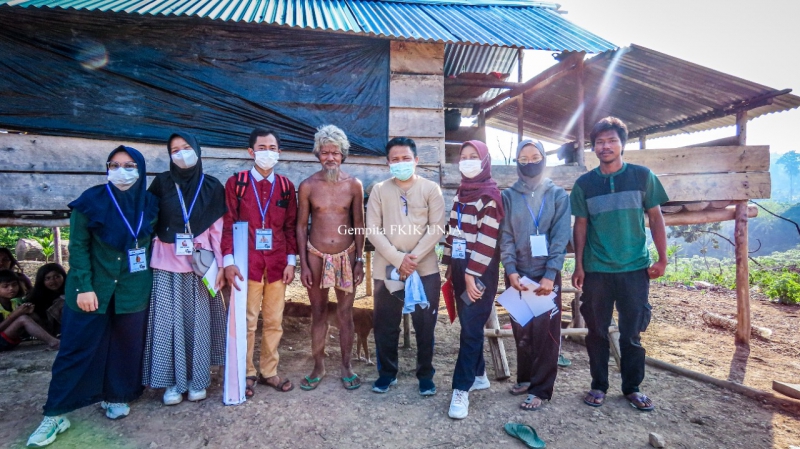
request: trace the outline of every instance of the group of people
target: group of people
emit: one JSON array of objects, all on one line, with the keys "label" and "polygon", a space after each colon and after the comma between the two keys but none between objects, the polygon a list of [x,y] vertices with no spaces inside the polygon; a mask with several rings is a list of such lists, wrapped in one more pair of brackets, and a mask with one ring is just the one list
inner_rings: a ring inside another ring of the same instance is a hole
[{"label": "group of people", "polygon": [[[417,150],[414,140],[398,136],[387,143],[385,157],[392,177],[373,186],[365,210],[363,183],[342,169],[351,147],[344,131],[330,124],[317,129],[313,150],[322,168],[296,186],[274,170],[281,153],[280,137],[272,130],[256,129],[250,135],[248,152],[254,161],[253,168],[233,175],[224,185],[203,171],[200,146],[191,134],[175,133],[166,141],[171,170],[158,175],[147,189],[145,158],[134,148],[119,146],[107,158],[108,183],[90,188],[72,203],[70,253],[59,352],[54,363],[44,418],[27,445],[45,447],[71,425],[63,414],[99,401],[111,420],[129,415],[129,403],[141,395],[144,386],[164,389],[164,405],[205,399],[212,366],[224,363],[224,303],[219,291],[226,285],[238,290],[247,285],[247,397],[253,397],[257,383],[288,393],[296,385],[278,372],[284,296],[300,262],[300,281],[308,290],[312,313],[311,340],[314,369],[298,382],[302,390],[313,390],[327,377],[324,363],[330,287],[336,292],[341,351],[340,382],[346,390],[358,389],[362,380],[350,367],[354,330],[352,311],[356,288],[364,279],[365,234],[374,246],[374,331],[379,374],[371,389],[384,394],[397,383],[399,330],[402,314],[410,314],[417,342],[417,377],[421,396],[435,395],[434,334],[442,285],[436,246],[444,238],[445,287],[451,286],[461,330],[449,416],[458,420],[467,417],[470,391],[490,388],[483,357],[484,327],[492,311],[503,263],[506,286],[523,291],[534,287],[521,281],[525,277],[537,282],[536,295],[555,294],[554,308],[523,325],[512,323],[518,356],[518,377],[510,393],[528,396],[519,406],[534,411],[552,396],[560,347],[561,271],[571,234],[570,214],[575,216],[573,243],[577,259],[572,283],[584,290],[582,311],[589,327],[587,342],[593,381],[584,401],[591,406],[602,406],[608,386],[608,330],[615,300],[620,316],[623,393],[638,410],[653,409],[652,401],[637,390],[644,376],[644,351],[638,338],[649,322],[648,282],[664,272],[666,239],[659,206],[668,200],[657,178],[648,169],[621,161],[628,130],[620,120],[609,117],[596,124],[590,135],[601,166],[579,178],[570,196],[546,177],[546,155],[541,143],[525,140],[517,148],[518,181],[502,194],[491,174],[491,159],[486,143],[474,140],[463,143],[458,164],[462,179],[447,219],[441,186],[416,174]],[[248,225],[248,265],[242,273],[233,258],[233,225],[244,222]],[[643,214],[647,213],[660,260],[650,265]],[[201,282],[210,262],[220,269],[211,289]],[[263,321],[258,368],[253,359],[259,313]]]}]

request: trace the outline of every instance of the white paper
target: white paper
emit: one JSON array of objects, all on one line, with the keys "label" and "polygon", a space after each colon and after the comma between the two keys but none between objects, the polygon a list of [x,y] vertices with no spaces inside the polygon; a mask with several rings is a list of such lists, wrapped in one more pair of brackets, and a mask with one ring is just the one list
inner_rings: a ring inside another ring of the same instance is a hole
[{"label": "white paper", "polygon": [[226,339],[225,372],[223,402],[227,405],[235,405],[245,402],[247,335],[246,310],[247,298],[248,248],[248,222],[236,222],[233,227],[233,235],[234,257],[235,264],[244,278],[244,280],[237,279],[237,284],[241,290],[231,287],[231,295],[228,312]]},{"label": "white paper", "polygon": [[219,269],[215,260],[209,268],[206,273],[202,278],[203,283],[209,291],[211,298],[215,298],[217,294],[217,291],[215,287],[216,281],[219,271]]},{"label": "white paper", "polygon": [[530,308],[525,301],[521,299],[519,291],[511,287],[510,287],[497,298],[497,302],[503,306],[511,315],[516,322],[523,326],[527,324],[534,316]]},{"label": "white paper", "polygon": [[538,288],[539,284],[532,280],[524,276],[520,280],[520,284],[528,288],[528,290],[522,292],[522,298],[529,307],[534,317],[536,317],[550,311],[555,307],[554,299],[557,295],[552,292],[548,295],[544,296],[535,295],[534,290]]}]

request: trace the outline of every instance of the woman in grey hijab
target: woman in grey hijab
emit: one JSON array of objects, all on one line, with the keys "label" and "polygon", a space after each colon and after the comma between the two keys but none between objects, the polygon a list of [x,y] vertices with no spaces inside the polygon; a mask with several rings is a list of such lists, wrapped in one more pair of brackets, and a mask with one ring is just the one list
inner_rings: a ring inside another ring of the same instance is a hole
[{"label": "woman in grey hijab", "polygon": [[[513,186],[501,193],[506,214],[502,223],[500,239],[501,257],[507,279],[507,285],[521,291],[533,290],[537,295],[549,295],[555,293],[554,308],[549,312],[536,316],[523,326],[512,320],[512,327],[517,349],[518,364],[517,383],[510,391],[515,395],[528,395],[520,407],[525,410],[535,410],[541,407],[543,400],[550,400],[557,373],[557,365],[560,349],[561,297],[561,276],[567,245],[570,239],[570,212],[569,197],[566,191],[545,177],[546,157],[542,143],[524,139],[517,148],[517,170],[519,178]],[[527,278],[538,283],[537,287],[522,279]]]}]

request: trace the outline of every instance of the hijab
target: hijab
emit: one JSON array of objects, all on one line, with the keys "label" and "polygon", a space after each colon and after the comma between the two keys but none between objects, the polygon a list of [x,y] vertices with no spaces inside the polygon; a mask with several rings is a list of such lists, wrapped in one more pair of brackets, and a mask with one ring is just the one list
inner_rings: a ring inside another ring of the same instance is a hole
[{"label": "hijab", "polygon": [[120,251],[124,251],[135,246],[134,238],[109,194],[109,189],[134,233],[142,216],[142,224],[137,237],[150,236],[153,231],[152,221],[156,219],[158,212],[158,202],[156,197],[147,191],[146,178],[146,166],[144,157],[139,151],[131,147],[119,146],[108,155],[108,163],[117,152],[126,152],[136,162],[139,178],[128,190],[121,191],[111,183],[103,184],[92,187],[83,192],[79,198],[70,203],[68,207],[85,215],[88,220],[88,229],[102,241]]},{"label": "hijab", "polygon": [[[34,304],[34,312],[39,315],[44,315],[49,307],[52,306],[55,299],[64,294],[67,275],[63,267],[56,263],[48,263],[39,268],[36,274],[34,286],[27,296],[26,301]],[[58,272],[62,277],[62,285],[58,290],[54,291],[46,287],[45,282],[45,277],[52,272]]]},{"label": "hijab", "polygon": [[[540,185],[545,178],[545,170],[542,170],[539,175],[533,177],[525,176],[519,166],[517,166],[517,172],[520,179],[514,184],[514,189],[524,193],[531,194]],[[540,142],[536,142],[530,139],[525,139],[519,143],[517,150],[516,157],[518,158],[523,148],[528,145],[533,145],[539,151],[543,158],[540,163],[546,164],[546,156],[544,148]]]},{"label": "hijab", "polygon": [[466,146],[471,146],[476,149],[480,158],[482,171],[478,175],[473,178],[467,178],[462,174],[461,183],[457,191],[458,201],[462,203],[470,203],[482,198],[486,198],[495,200],[498,213],[497,221],[499,222],[504,215],[503,204],[501,194],[496,182],[492,179],[491,172],[491,158],[486,144],[477,140],[473,140],[462,143],[461,150]]},{"label": "hijab", "polygon": [[[179,186],[188,214],[196,194],[197,200],[189,219],[190,228],[194,236],[200,235],[209,228],[227,212],[224,187],[218,179],[207,174],[203,175],[201,149],[196,139],[192,134],[184,132],[177,132],[170,136],[167,143],[167,150],[170,162],[169,171],[158,174],[151,185],[149,191],[159,198],[159,219],[156,228],[158,239],[165,243],[174,243],[176,233],[183,233],[185,228],[183,213],[175,184]],[[172,160],[170,147],[172,140],[177,137],[181,137],[190,145],[197,155],[197,163],[192,167],[184,169],[177,166]]]}]

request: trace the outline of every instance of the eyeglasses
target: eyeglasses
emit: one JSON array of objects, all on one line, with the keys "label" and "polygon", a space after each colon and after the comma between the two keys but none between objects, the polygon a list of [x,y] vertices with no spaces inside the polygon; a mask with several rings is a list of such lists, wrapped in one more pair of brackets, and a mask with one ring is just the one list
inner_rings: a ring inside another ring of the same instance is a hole
[{"label": "eyeglasses", "polygon": [[402,207],[403,213],[406,215],[404,216],[408,216],[408,202],[405,196],[401,195],[400,197],[403,203]]},{"label": "eyeglasses", "polygon": [[122,164],[119,163],[114,161],[112,161],[107,163],[107,166],[108,170],[116,170],[120,168],[124,168],[126,170],[136,170],[138,166],[137,163],[133,162],[126,162]]},{"label": "eyeglasses", "polygon": [[540,162],[544,159],[540,159],[542,158],[536,160],[530,159],[523,157],[524,158],[517,159],[517,163],[524,166],[530,163],[535,164]]}]

